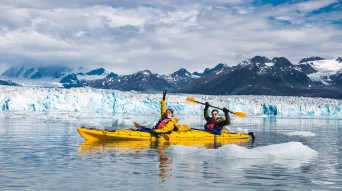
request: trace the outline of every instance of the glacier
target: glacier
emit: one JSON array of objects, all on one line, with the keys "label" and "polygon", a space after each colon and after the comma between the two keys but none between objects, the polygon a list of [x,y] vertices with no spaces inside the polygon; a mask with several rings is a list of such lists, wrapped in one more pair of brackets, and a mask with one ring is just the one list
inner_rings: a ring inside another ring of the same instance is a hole
[{"label": "glacier", "polygon": [[[73,88],[69,89],[61,88],[23,87],[0,86],[0,113],[11,112],[79,112],[102,113],[109,113],[113,115],[129,113],[130,114],[158,114],[160,111],[160,101],[162,97],[162,92],[158,93],[146,93],[131,91],[127,92],[114,90],[110,90],[87,88]],[[321,116],[338,117],[342,117],[342,101],[334,99],[301,97],[273,96],[222,95],[222,96],[213,95],[181,94],[169,93],[167,97],[167,107],[172,108],[177,115],[203,115],[203,105],[185,101],[187,97],[192,97],[201,102],[209,102],[212,106],[225,107],[234,112],[243,112],[250,116],[312,116],[316,117]]]}]

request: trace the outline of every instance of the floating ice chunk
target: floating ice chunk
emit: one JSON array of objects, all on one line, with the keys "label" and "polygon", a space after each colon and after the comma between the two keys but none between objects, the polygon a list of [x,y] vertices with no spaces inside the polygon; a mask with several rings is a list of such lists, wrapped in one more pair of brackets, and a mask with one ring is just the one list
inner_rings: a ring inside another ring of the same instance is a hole
[{"label": "floating ice chunk", "polygon": [[225,145],[217,149],[208,149],[192,147],[185,146],[179,145],[173,145],[166,149],[166,151],[175,154],[182,154],[202,156],[218,157],[226,159],[276,159],[274,158],[281,159],[302,159],[308,157],[312,157],[317,156],[318,152],[306,146],[299,142],[289,142],[287,143],[277,144],[266,146],[259,147],[251,149],[248,149],[244,147],[232,144]]},{"label": "floating ice chunk", "polygon": [[296,131],[292,132],[286,133],[286,135],[293,136],[298,136],[309,137],[313,137],[317,135],[314,133],[303,131]]},{"label": "floating ice chunk", "polygon": [[116,120],[112,125],[114,127],[128,127],[132,126],[133,128],[134,124],[133,126],[133,121],[129,119],[120,119],[120,118]]},{"label": "floating ice chunk", "polygon": [[80,122],[78,126],[93,127],[97,127],[101,126],[101,123],[91,120],[86,120],[88,121],[82,121],[81,124]]},{"label": "floating ice chunk", "polygon": [[247,134],[248,134],[248,130],[247,129],[237,128],[236,131],[236,133]]},{"label": "floating ice chunk", "polygon": [[259,147],[258,147],[252,150],[262,155],[265,155],[265,157],[273,158],[294,159],[299,159],[312,156],[317,156],[318,152],[301,143],[302,142],[287,142],[289,143],[276,144],[267,146]]},{"label": "floating ice chunk", "polygon": [[223,130],[229,130],[230,132],[230,127],[227,126],[223,127],[222,131]]}]

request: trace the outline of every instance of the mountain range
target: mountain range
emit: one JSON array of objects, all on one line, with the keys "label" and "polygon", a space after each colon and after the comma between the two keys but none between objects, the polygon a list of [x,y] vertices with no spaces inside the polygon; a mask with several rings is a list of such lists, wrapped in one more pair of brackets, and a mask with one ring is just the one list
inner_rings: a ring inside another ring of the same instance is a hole
[{"label": "mountain range", "polygon": [[199,94],[230,95],[228,94],[239,95],[268,95],[291,96],[329,97],[330,98],[342,98],[342,91],[341,87],[342,79],[342,62],[340,57],[334,60],[325,60],[319,57],[313,57],[302,59],[298,64],[294,65],[287,59],[283,57],[275,58],[271,60],[265,57],[257,56],[240,63],[236,66],[232,67],[226,67],[211,73],[178,90],[176,92]]},{"label": "mountain range", "polygon": [[95,88],[112,89],[127,91],[133,90],[138,91],[166,91],[182,93],[222,95],[264,95],[297,96],[324,97],[342,99],[342,57],[330,60],[319,57],[311,57],[302,59],[299,63],[293,64],[287,59],[283,57],[276,57],[272,59],[262,56],[256,56],[231,67],[221,63],[213,68],[207,68],[202,72],[197,72],[191,73],[183,68],[169,75],[164,75],[154,74],[148,70],[140,71],[136,73],[128,75],[120,75],[107,71],[103,68],[98,68],[94,70],[89,70],[85,68],[51,67],[16,67],[10,68],[1,74],[0,84],[5,85],[38,85],[47,87],[60,86],[68,88],[73,87],[83,87],[87,86]]}]

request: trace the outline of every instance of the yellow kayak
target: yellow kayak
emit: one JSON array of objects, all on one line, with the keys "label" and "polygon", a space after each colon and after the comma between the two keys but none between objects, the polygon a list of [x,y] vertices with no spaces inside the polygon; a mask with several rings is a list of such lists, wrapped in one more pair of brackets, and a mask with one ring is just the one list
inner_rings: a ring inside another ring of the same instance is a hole
[{"label": "yellow kayak", "polygon": [[[82,127],[78,129],[78,133],[79,132],[81,136],[87,140],[94,141],[112,141],[145,140],[149,140],[153,141],[157,140],[161,141],[165,140],[162,136],[161,138],[153,136],[148,132],[144,132],[136,130],[120,130],[108,131],[104,130],[92,129]],[[184,132],[172,131],[168,136],[170,141],[190,140],[194,141],[199,140],[197,141],[206,140],[212,141],[223,140],[249,140],[249,135],[245,134],[237,133],[231,133],[227,130],[222,130],[220,135],[213,134],[209,132],[204,131],[200,130],[192,129]]]}]

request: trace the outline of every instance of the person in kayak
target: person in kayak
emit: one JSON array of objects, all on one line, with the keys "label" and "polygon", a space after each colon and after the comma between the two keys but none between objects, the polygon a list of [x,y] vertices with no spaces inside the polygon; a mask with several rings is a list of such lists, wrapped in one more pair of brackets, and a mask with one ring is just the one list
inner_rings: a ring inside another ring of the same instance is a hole
[{"label": "person in kayak", "polygon": [[161,117],[160,119],[153,128],[147,128],[146,126],[142,126],[135,122],[134,123],[135,127],[140,131],[148,132],[152,134],[152,136],[160,137],[161,134],[168,134],[172,132],[173,131],[183,132],[191,130],[190,126],[185,124],[181,125],[177,124],[179,120],[180,119],[174,118],[173,110],[169,108],[167,110],[166,107],[166,100],[165,102],[166,95],[166,91],[164,91],[163,94],[163,99],[161,102]]},{"label": "person in kayak", "polygon": [[166,95],[166,91],[164,91],[163,94],[163,99],[161,102],[161,118],[156,124],[154,128],[151,132],[151,134],[156,135],[164,133],[168,133],[175,129],[176,126],[177,128],[177,124],[179,120],[179,119],[174,118],[173,110],[169,108],[167,110],[166,107],[166,100],[165,102]]},{"label": "person in kayak", "polygon": [[208,110],[208,109],[210,105],[207,101],[205,104],[204,113],[204,117],[207,122],[206,123],[204,126],[205,130],[214,134],[216,134],[220,135],[223,127],[230,124],[230,121],[229,110],[225,108],[223,108],[223,111],[225,115],[225,118],[219,117],[219,113],[218,110],[212,110],[211,115],[212,113],[212,117],[209,117]]}]

